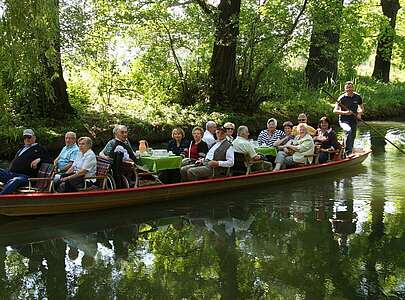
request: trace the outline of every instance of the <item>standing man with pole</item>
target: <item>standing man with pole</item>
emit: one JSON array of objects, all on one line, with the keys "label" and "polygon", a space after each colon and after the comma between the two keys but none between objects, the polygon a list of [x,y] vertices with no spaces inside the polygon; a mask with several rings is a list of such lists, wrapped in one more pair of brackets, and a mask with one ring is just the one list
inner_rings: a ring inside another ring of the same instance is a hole
[{"label": "standing man with pole", "polygon": [[362,97],[358,94],[353,91],[353,82],[349,81],[345,83],[345,93],[339,97],[335,105],[333,112],[339,116],[339,121],[340,125],[345,132],[345,140],[346,154],[349,155],[352,153],[354,142],[356,136],[357,124],[357,119],[361,120],[361,117],[364,112],[364,105]]}]

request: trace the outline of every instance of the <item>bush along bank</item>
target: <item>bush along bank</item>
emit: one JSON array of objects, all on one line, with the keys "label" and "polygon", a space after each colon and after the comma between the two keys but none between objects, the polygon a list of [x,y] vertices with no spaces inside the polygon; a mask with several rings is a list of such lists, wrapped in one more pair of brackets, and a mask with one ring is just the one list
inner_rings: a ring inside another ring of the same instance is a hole
[{"label": "bush along bank", "polygon": [[[56,155],[64,145],[64,134],[68,131],[75,131],[78,136],[90,136],[94,142],[94,150],[99,151],[112,136],[112,129],[116,123],[128,125],[130,142],[137,148],[139,139],[147,139],[151,144],[165,142],[171,138],[171,130],[176,126],[182,126],[190,138],[191,129],[195,126],[203,126],[207,120],[215,120],[219,125],[229,120],[238,126],[243,124],[248,126],[253,136],[257,135],[259,131],[265,128],[267,119],[273,117],[277,119],[280,127],[284,121],[289,120],[296,124],[298,113],[305,112],[308,116],[309,123],[315,127],[322,116],[328,116],[333,124],[337,124],[337,116],[333,114],[334,101],[319,90],[302,89],[299,95],[292,96],[291,91],[281,95],[276,99],[271,99],[261,104],[259,112],[254,114],[225,112],[208,112],[202,104],[183,108],[177,104],[167,104],[154,105],[153,108],[125,111],[112,107],[110,111],[79,110],[76,118],[57,124],[48,120],[32,120],[23,124],[1,124],[0,129],[0,139],[4,145],[0,149],[0,159],[7,160],[11,159],[22,143],[22,132],[24,128],[32,128],[36,133],[38,142],[45,146],[51,153]],[[361,77],[356,84],[356,91],[360,93],[364,99],[366,112],[364,119],[368,121],[377,120],[405,120],[405,83],[395,83],[385,84]],[[343,89],[343,84],[323,87],[333,95],[338,96]]]}]

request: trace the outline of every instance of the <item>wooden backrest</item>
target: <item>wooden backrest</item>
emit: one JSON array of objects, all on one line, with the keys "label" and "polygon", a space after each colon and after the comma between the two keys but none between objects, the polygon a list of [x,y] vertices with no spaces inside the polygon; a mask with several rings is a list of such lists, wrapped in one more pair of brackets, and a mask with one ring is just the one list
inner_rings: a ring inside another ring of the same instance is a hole
[{"label": "wooden backrest", "polygon": [[[54,164],[50,163],[41,163],[40,167],[37,174],[37,178],[46,178],[48,179],[52,177],[54,173]],[[46,190],[49,186],[51,181],[49,180],[36,180],[34,185],[32,186],[39,190]]]},{"label": "wooden backrest", "polygon": [[96,157],[97,161],[97,167],[96,176],[99,177],[106,177],[111,167],[111,165],[112,161],[110,159],[99,156]]}]

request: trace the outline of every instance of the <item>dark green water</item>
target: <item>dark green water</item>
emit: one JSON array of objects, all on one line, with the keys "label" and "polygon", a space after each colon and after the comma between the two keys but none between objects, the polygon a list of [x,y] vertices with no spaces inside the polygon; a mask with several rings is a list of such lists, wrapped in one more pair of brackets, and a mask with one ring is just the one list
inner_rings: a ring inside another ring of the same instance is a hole
[{"label": "dark green water", "polygon": [[[363,165],[332,176],[319,177],[231,193],[196,198],[164,204],[86,214],[32,218],[0,219],[0,299],[246,299],[405,299],[405,185],[404,174],[405,156],[362,127],[357,146],[372,147],[374,153]],[[390,139],[405,148],[405,123],[373,123]]]}]

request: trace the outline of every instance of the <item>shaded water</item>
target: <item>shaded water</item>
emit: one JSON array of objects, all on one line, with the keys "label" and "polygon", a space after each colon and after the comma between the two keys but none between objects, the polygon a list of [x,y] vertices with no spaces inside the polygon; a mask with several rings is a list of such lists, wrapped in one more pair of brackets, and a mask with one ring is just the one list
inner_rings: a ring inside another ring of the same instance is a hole
[{"label": "shaded water", "polygon": [[[162,204],[84,214],[29,218],[0,219],[0,298],[71,299],[317,299],[405,299],[405,184],[403,175],[405,156],[362,127],[357,146],[372,146],[374,153],[363,165],[342,173],[247,190]],[[405,123],[373,123],[390,139],[405,148]]]}]

